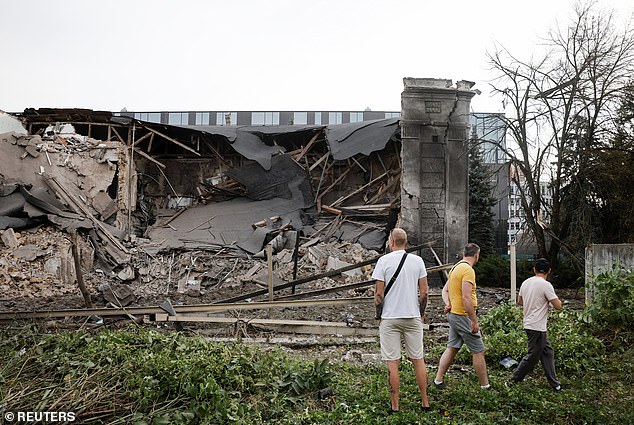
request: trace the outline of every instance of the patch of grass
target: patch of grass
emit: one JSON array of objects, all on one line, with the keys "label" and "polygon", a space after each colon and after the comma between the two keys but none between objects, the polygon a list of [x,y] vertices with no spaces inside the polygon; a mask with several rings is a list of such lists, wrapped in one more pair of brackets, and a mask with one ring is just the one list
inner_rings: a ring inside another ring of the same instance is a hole
[{"label": "patch of grass", "polygon": [[[255,346],[212,342],[200,337],[138,329],[105,331],[97,335],[79,332],[42,333],[34,328],[0,332],[0,396],[5,410],[75,411],[79,423],[138,424],[210,424],[223,423],[252,424],[391,424],[461,423],[480,424],[502,423],[531,424],[634,423],[632,335],[623,331],[608,344],[588,333],[572,313],[553,316],[550,336],[555,346],[559,376],[565,388],[564,393],[554,393],[549,387],[539,366],[521,384],[509,385],[510,372],[496,363],[509,353],[520,358],[526,346],[515,306],[503,305],[492,310],[481,320],[486,337],[490,381],[498,391],[488,392],[480,389],[467,352],[446,375],[447,389],[429,389],[432,412],[421,412],[413,368],[407,360],[401,361],[401,412],[387,417],[389,401],[385,366],[329,362],[323,359],[303,360],[277,349],[265,351]],[[427,335],[427,364],[435,366],[446,341],[434,341]],[[332,393],[320,398],[317,394],[323,387],[331,387]],[[429,381],[433,380],[434,370],[429,367]]]}]

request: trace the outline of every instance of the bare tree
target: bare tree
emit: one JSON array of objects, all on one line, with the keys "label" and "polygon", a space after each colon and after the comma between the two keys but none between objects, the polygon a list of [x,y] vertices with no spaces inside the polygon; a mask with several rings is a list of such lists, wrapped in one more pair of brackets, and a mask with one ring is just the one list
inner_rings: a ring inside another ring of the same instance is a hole
[{"label": "bare tree", "polygon": [[[605,132],[612,131],[621,90],[626,86],[632,74],[634,54],[634,34],[628,24],[624,29],[617,29],[613,14],[597,10],[594,3],[575,5],[573,18],[568,26],[551,31],[545,41],[549,51],[540,58],[523,61],[502,47],[489,55],[490,63],[497,76],[492,85],[493,91],[502,97],[507,113],[506,122],[511,143],[506,149],[513,171],[511,178],[518,188],[527,228],[534,238],[539,255],[555,261],[561,249],[568,249],[566,242],[570,235],[573,223],[583,223],[576,216],[583,213],[583,197],[590,195],[591,188],[584,187],[584,165],[588,157],[588,152]],[[545,204],[539,182],[549,181],[552,192],[552,205]],[[577,196],[581,208],[571,209],[567,201],[569,196]],[[589,229],[574,229],[583,233]],[[545,212],[549,219],[543,218]]]}]

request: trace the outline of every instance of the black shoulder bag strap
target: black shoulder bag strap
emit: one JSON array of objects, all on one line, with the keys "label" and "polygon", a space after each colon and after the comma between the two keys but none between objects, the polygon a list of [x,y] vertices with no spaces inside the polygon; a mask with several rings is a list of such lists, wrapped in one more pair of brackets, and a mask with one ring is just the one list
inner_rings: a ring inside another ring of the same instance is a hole
[{"label": "black shoulder bag strap", "polygon": [[394,274],[389,282],[385,288],[383,297],[385,298],[389,291],[393,285],[400,272],[405,261],[406,257],[409,253],[405,252]]}]

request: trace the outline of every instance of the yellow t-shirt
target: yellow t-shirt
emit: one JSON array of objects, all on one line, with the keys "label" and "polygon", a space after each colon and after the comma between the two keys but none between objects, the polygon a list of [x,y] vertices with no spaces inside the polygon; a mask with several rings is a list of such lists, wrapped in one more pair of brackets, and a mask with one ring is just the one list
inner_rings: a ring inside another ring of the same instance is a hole
[{"label": "yellow t-shirt", "polygon": [[459,315],[466,316],[467,314],[462,301],[462,281],[468,281],[472,283],[471,292],[471,298],[475,309],[477,306],[475,270],[466,262],[459,262],[450,273],[448,280],[449,284],[448,287],[449,297],[451,304],[451,313]]}]

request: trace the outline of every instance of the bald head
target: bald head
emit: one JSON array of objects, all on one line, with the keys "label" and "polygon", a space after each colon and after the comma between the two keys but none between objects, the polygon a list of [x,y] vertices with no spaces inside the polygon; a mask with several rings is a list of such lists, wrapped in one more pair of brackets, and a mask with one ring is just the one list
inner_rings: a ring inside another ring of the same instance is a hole
[{"label": "bald head", "polygon": [[399,249],[404,249],[407,244],[407,234],[403,229],[399,228],[395,228],[391,231],[389,239],[393,245],[394,248]]}]

